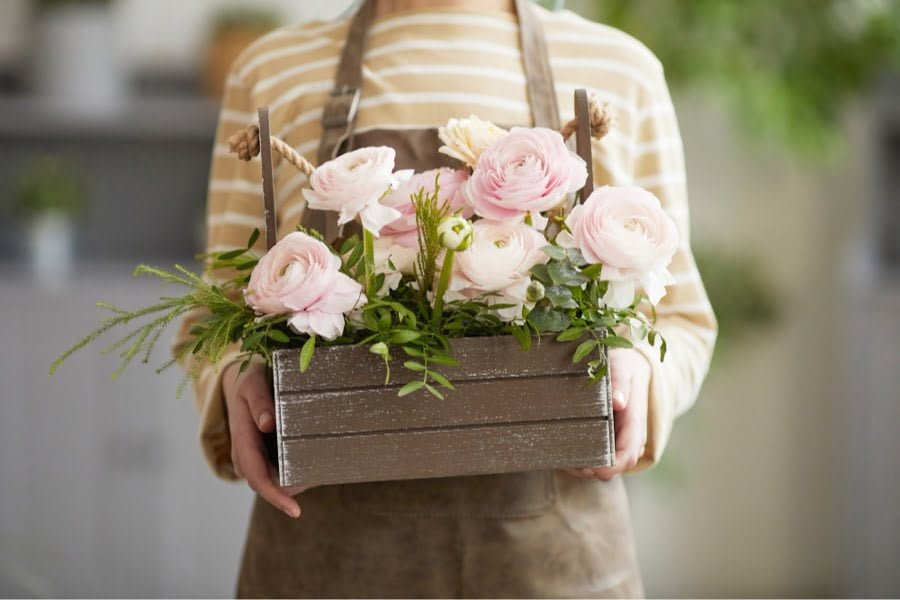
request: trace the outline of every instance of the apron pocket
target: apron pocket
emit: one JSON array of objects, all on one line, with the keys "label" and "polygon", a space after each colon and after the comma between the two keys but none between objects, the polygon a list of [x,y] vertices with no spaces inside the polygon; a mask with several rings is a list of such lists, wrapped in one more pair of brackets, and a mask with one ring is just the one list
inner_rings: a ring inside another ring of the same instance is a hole
[{"label": "apron pocket", "polygon": [[495,519],[520,518],[537,516],[552,509],[556,501],[556,485],[553,470],[471,476],[346,484],[338,486],[342,505],[347,509],[359,513],[432,517],[461,517]]}]

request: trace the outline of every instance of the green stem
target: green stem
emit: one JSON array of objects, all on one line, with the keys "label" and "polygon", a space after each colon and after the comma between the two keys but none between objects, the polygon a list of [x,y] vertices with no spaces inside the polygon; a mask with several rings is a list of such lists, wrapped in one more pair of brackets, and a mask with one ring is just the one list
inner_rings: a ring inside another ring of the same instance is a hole
[{"label": "green stem", "polygon": [[436,289],[434,306],[432,316],[432,325],[437,330],[440,326],[443,309],[443,299],[448,287],[452,270],[455,251],[448,249],[445,254],[437,289]]},{"label": "green stem", "polygon": [[377,290],[371,290],[375,267],[374,250],[374,236],[369,230],[363,229],[364,256],[365,278],[365,288],[367,296],[371,296]]}]

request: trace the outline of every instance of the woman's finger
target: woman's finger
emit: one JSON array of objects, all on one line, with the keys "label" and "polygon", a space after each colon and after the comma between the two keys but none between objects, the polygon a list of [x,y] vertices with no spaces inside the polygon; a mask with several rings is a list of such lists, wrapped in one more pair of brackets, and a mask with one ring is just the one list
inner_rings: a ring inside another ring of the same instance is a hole
[{"label": "woman's finger", "polygon": [[300,505],[290,496],[282,491],[274,482],[269,472],[269,464],[265,456],[262,434],[258,431],[247,404],[239,400],[229,405],[229,421],[231,426],[233,454],[238,458],[234,463],[240,465],[241,474],[247,481],[249,486],[267,501],[293,518],[300,517]]},{"label": "woman's finger", "polygon": [[265,379],[265,374],[261,371],[254,371],[247,374],[246,379],[241,383],[240,394],[246,402],[258,430],[262,432],[271,432],[275,430],[274,403],[268,384]]},{"label": "woman's finger", "polygon": [[610,371],[610,383],[613,411],[619,411],[624,410],[628,405],[628,400],[631,394],[630,387],[631,372],[621,363],[618,358],[619,354],[611,351],[608,356]]}]

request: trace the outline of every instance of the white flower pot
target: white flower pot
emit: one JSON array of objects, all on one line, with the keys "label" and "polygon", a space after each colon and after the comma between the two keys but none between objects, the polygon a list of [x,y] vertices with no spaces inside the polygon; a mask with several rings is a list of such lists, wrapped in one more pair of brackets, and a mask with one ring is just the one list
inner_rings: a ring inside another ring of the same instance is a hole
[{"label": "white flower pot", "polygon": [[71,219],[67,216],[58,212],[49,212],[34,218],[30,225],[29,240],[29,250],[32,272],[36,280],[45,287],[57,288],[67,281],[71,272],[74,252],[74,231]]},{"label": "white flower pot", "polygon": [[68,109],[73,112],[103,115],[120,108],[126,96],[127,86],[123,65],[115,45],[114,27],[111,12],[106,5],[77,4],[49,10],[41,14],[37,22],[34,42],[32,72],[35,91],[41,96],[51,101],[61,109]]}]

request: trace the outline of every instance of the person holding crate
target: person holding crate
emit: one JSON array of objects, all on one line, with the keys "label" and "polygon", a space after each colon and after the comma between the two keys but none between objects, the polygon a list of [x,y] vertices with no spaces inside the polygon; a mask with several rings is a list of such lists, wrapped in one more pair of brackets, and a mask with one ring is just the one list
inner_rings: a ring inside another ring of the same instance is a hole
[{"label": "person holding crate", "polygon": [[[536,596],[637,597],[643,595],[622,474],[646,469],[660,460],[675,418],[693,404],[708,367],[718,327],[690,251],[685,174],[680,136],[661,65],[646,47],[622,32],[563,11],[551,12],[519,0],[365,0],[354,15],[331,22],[315,22],[279,29],[263,37],[240,55],[228,77],[211,171],[208,205],[208,251],[242,247],[253,228],[264,228],[258,163],[238,161],[225,150],[227,137],[253,120],[258,107],[269,106],[272,132],[317,165],[351,146],[386,145],[398,148],[398,168],[431,168],[439,155],[427,132],[450,118],[472,114],[496,123],[558,127],[575,88],[587,87],[610,107],[614,132],[593,144],[593,174],[597,183],[639,185],[653,192],[677,223],[682,242],[671,267],[677,281],[657,309],[657,326],[671,350],[664,363],[649,344],[609,350],[616,435],[616,464],[612,467],[573,466],[564,470],[324,486],[303,490],[279,488],[266,457],[263,436],[275,429],[273,402],[263,363],[240,373],[233,355],[219,366],[200,365],[195,385],[203,449],[216,474],[227,480],[244,478],[257,494],[237,589],[238,596]],[[294,229],[303,214],[302,189],[306,177],[282,166],[275,172],[279,239]],[[175,348],[189,343],[194,315],[185,320]]]}]

